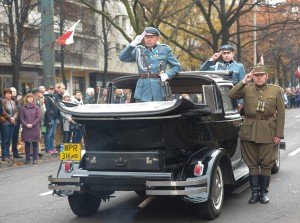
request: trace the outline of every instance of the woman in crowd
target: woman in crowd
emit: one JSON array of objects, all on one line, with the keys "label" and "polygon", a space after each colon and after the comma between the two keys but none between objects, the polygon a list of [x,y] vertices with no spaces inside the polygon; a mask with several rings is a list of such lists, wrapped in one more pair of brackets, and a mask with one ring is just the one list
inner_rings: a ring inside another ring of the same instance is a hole
[{"label": "woman in crowd", "polygon": [[25,143],[25,145],[26,164],[30,164],[30,149],[32,143],[33,151],[33,164],[37,164],[38,152],[38,143],[40,142],[41,136],[41,130],[40,126],[41,118],[41,112],[38,106],[35,104],[34,99],[34,95],[30,93],[25,96],[24,101],[24,105],[22,109],[21,110],[20,116],[22,127],[22,134],[21,132],[22,139]]},{"label": "woman in crowd", "polygon": [[10,155],[9,149],[12,142],[12,138],[15,124],[16,124],[17,112],[16,104],[15,103],[12,99],[12,90],[9,88],[5,88],[3,92],[3,97],[2,102],[3,106],[3,110],[2,114],[5,119],[5,120],[1,127],[2,137],[1,145],[2,151],[2,161],[7,161],[14,160]]},{"label": "woman in crowd", "polygon": [[[70,126],[72,122],[74,122],[71,116],[72,115],[67,114],[63,112],[60,112],[62,118],[63,132],[63,143],[70,143],[71,139],[71,135]],[[70,96],[70,95],[65,93],[63,96],[63,101],[69,102],[71,101]]]},{"label": "woman in crowd", "polygon": [[[82,139],[83,131],[83,126],[81,124],[77,123],[74,122],[71,130],[73,133],[72,139],[72,143],[81,143]],[[82,98],[83,97],[81,92],[80,91],[76,91],[74,96],[71,101],[79,105],[83,105],[84,104]]]}]

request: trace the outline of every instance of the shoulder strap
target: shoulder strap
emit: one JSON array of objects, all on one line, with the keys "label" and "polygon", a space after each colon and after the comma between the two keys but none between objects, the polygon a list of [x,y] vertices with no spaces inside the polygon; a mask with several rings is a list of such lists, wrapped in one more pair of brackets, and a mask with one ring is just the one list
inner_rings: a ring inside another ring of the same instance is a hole
[{"label": "shoulder strap", "polygon": [[215,65],[215,71],[219,70],[218,69],[219,63],[218,61]]},{"label": "shoulder strap", "polygon": [[144,62],[146,65],[148,72],[148,74],[152,74],[151,73],[148,63],[146,59],[144,50],[142,50],[142,54],[143,56]]},{"label": "shoulder strap", "polygon": [[267,103],[266,105],[266,101],[265,103],[261,98],[254,85],[255,84],[251,84],[257,96],[259,101],[264,104],[267,111],[267,112],[271,114],[269,109],[268,108]]}]

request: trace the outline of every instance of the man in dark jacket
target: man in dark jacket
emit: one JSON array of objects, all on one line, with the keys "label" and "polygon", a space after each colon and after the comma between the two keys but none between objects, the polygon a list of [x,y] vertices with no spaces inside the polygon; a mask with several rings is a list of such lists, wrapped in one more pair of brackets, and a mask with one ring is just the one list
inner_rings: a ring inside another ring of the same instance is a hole
[{"label": "man in dark jacket", "polygon": [[22,156],[20,156],[17,148],[19,136],[20,124],[20,117],[21,101],[18,101],[17,98],[17,91],[15,87],[11,87],[10,89],[12,90],[12,100],[15,102],[18,114],[16,119],[16,123],[14,127],[14,130],[12,138],[12,146],[13,158],[22,158]]},{"label": "man in dark jacket", "polygon": [[53,94],[54,92],[54,86],[49,84],[47,93],[44,94],[45,100],[46,111],[45,116],[46,133],[45,136],[45,153],[50,153],[48,154],[56,153],[58,153],[57,152],[54,146],[54,141],[56,130],[57,123],[57,119],[59,119],[59,111],[56,106],[55,103],[55,99]]}]

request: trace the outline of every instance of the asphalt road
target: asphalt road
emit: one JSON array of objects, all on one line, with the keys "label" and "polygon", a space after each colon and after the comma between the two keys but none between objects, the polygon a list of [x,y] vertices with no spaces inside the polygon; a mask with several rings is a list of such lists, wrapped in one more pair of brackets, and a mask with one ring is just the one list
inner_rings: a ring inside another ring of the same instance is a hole
[{"label": "asphalt road", "polygon": [[[5,169],[0,169],[0,222],[17,223],[56,222],[73,223],[82,222],[121,223],[180,223],[192,223],[208,222],[200,219],[197,215],[197,210],[196,206],[185,203],[175,197],[161,197],[155,198],[144,210],[138,210],[137,207],[143,200],[133,192],[118,192],[114,194],[116,197],[107,202],[102,203],[97,214],[89,217],[81,218],[74,215],[69,207],[67,198],[52,196],[48,188],[48,176],[56,173],[59,163],[58,159],[53,159],[45,161],[37,166],[33,165],[22,166]],[[300,176],[299,172],[300,146],[300,139],[299,135],[300,127],[300,109],[292,109],[287,111],[285,134],[285,140],[287,144],[287,151],[281,151],[281,167],[278,174],[272,175],[269,195],[271,200],[269,204],[265,205],[259,203],[252,205],[247,204],[250,193],[251,193],[247,182],[243,185],[226,194],[224,206],[223,210],[219,218],[209,222],[219,223],[239,222],[248,223],[256,222],[265,223],[273,222],[278,223],[295,222],[299,222],[300,216]]]}]

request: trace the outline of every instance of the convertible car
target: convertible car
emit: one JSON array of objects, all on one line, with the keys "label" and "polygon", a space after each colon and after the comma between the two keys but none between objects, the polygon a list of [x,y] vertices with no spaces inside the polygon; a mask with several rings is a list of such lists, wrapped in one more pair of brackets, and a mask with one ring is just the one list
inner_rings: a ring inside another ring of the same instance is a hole
[{"label": "convertible car", "polygon": [[[132,75],[118,78],[111,82],[109,86],[106,104],[93,104],[76,106],[68,103],[58,102],[57,106],[61,111],[72,115],[73,119],[84,125],[84,148],[80,150],[80,145],[65,144],[61,146],[61,163],[58,170],[57,176],[49,176],[49,187],[55,195],[66,195],[72,210],[77,216],[87,216],[97,212],[102,200],[109,200],[116,191],[134,191],[148,201],[155,196],[180,196],[183,201],[194,204],[202,218],[215,219],[220,215],[224,201],[224,186],[237,184],[248,177],[249,172],[241,156],[239,136],[239,128],[243,119],[237,110],[237,102],[228,97],[228,91],[233,87],[229,73],[217,71],[213,72],[199,72],[182,72],[169,82],[172,92],[170,101],[136,103],[133,97],[134,91],[138,76]],[[278,172],[280,166],[279,147],[278,158],[273,168],[273,173]]]}]

